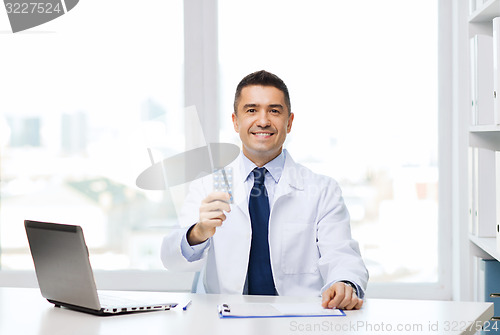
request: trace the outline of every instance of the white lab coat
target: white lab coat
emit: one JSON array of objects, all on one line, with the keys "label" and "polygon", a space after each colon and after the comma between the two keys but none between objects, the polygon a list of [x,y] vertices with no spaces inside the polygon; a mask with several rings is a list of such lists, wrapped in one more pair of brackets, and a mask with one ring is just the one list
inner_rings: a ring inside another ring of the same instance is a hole
[{"label": "white lab coat", "polygon": [[[270,259],[275,285],[279,295],[320,295],[322,291],[336,281],[347,280],[357,284],[361,288],[360,297],[364,295],[368,278],[368,273],[360,255],[358,243],[351,238],[349,214],[344,203],[339,185],[331,178],[316,174],[303,166],[294,162],[288,153],[282,175],[276,187],[270,214],[269,233]],[[231,165],[233,172],[233,192],[234,202],[222,226],[218,227],[202,259],[194,262],[188,262],[181,252],[181,241],[190,226],[198,221],[201,201],[213,190],[213,179],[210,175],[192,182],[179,222],[184,229],[178,229],[163,239],[161,260],[167,269],[175,271],[202,271],[204,288],[207,293],[242,294],[246,279],[252,232],[248,206],[248,195],[242,181],[243,161],[239,156]]]}]

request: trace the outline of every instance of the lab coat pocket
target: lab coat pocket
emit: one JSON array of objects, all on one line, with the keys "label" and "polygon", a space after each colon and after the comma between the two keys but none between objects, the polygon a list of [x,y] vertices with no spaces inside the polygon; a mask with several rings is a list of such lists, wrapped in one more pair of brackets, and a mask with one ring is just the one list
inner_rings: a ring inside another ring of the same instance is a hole
[{"label": "lab coat pocket", "polygon": [[318,264],[319,255],[316,240],[316,233],[314,225],[306,224],[288,224],[284,226],[282,245],[282,253],[281,257],[282,261],[282,269],[285,274],[299,274],[314,273],[318,271],[317,262]]}]

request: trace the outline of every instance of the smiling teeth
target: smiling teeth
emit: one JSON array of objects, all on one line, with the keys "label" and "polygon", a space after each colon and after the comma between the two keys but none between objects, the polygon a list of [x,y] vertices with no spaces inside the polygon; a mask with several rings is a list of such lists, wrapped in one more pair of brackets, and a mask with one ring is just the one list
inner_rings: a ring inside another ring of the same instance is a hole
[{"label": "smiling teeth", "polygon": [[268,136],[272,134],[270,133],[255,133],[255,135],[260,136]]}]

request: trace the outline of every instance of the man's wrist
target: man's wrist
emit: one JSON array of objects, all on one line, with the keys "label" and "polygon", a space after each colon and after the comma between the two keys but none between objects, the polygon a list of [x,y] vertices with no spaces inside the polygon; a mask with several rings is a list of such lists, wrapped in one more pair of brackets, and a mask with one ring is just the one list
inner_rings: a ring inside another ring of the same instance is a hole
[{"label": "man's wrist", "polygon": [[209,244],[210,241],[208,240],[202,243],[194,245],[190,245],[187,238],[187,232],[186,232],[183,237],[181,243],[181,252],[184,257],[188,262],[192,262],[200,260],[203,256],[206,249]]},{"label": "man's wrist", "polygon": [[200,238],[197,233],[198,233],[198,231],[195,227],[199,224],[197,223],[196,223],[189,228],[186,234],[186,237],[189,245],[195,245],[200,244],[206,241],[207,239]]}]

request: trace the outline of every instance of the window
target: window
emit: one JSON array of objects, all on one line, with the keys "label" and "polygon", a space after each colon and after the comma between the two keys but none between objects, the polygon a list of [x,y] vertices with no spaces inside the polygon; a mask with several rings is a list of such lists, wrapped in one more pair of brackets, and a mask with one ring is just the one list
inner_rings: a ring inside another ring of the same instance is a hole
[{"label": "window", "polygon": [[[163,269],[159,256],[161,239],[175,218],[175,210],[167,192],[142,190],[135,186],[135,178],[151,164],[146,148],[175,152],[182,151],[183,119],[184,99],[183,74],[184,68],[183,1],[145,0],[140,2],[106,1],[99,4],[99,11],[81,4],[62,18],[32,30],[15,34],[1,34],[0,88],[2,95],[0,102],[0,245],[2,270],[21,270],[33,268],[22,221],[28,219],[82,225],[95,269]],[[161,138],[161,145],[154,141]]]},{"label": "window", "polygon": [[[242,76],[262,68],[278,74],[289,86],[296,121],[285,145],[296,161],[338,180],[351,214],[353,235],[357,239],[371,275],[368,296],[378,284],[416,288],[426,283],[441,290],[443,283],[441,264],[449,264],[449,252],[440,242],[438,231],[438,174],[447,173],[438,159],[438,136],[447,125],[438,125],[438,97],[437,39],[438,1],[397,0],[313,1],[284,0],[264,1],[220,0],[174,1],[146,0],[134,5],[115,0],[100,4],[101,12],[78,6],[62,18],[31,32],[1,35],[0,91],[0,266],[2,270],[32,269],[22,222],[31,219],[83,225],[95,269],[139,269],[152,270],[161,268],[158,252],[161,237],[175,224],[175,207],[168,192],[141,190],[135,186],[135,178],[151,164],[146,148],[150,147],[158,157],[172,155],[194,144],[181,141],[186,129],[192,126],[183,113],[186,105],[198,104],[202,113],[202,128],[217,138],[217,118],[209,113],[220,105],[219,139],[223,142],[240,143],[231,123],[233,92]],[[412,291],[412,297],[446,297],[426,287]],[[184,30],[183,16],[194,29]],[[219,68],[212,63],[219,58]],[[196,50],[185,55],[183,50]]]},{"label": "window", "polygon": [[415,0],[299,1],[251,1],[219,0],[219,51],[221,82],[221,140],[240,144],[231,124],[232,103],[235,87],[243,76],[257,70],[265,69],[278,75],[287,83],[291,96],[292,112],[296,113],[293,127],[285,145],[295,160],[320,173],[334,177],[341,185],[350,212],[353,235],[360,243],[361,251],[370,272],[370,283],[438,283],[438,166],[437,36],[437,2],[432,0],[420,1]]}]

